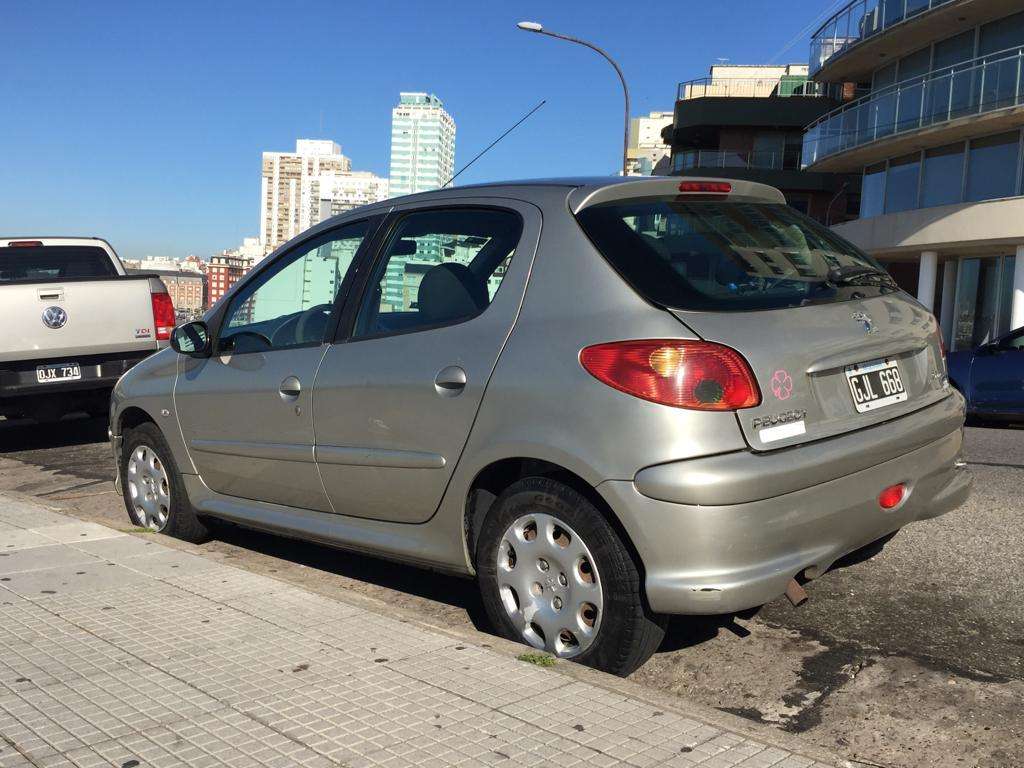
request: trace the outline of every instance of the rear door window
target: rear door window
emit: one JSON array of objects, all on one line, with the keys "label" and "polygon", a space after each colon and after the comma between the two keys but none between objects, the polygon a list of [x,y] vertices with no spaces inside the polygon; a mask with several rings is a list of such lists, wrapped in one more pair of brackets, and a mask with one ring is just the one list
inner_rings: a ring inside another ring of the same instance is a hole
[{"label": "rear door window", "polygon": [[[601,253],[634,289],[652,303],[678,309],[714,311],[738,311],[775,308],[849,300],[895,290],[895,285],[876,261],[787,205],[744,202],[690,200],[673,197],[615,201],[586,208],[577,214],[578,222]],[[836,270],[866,273],[837,281]]]},{"label": "rear door window", "polygon": [[59,280],[79,278],[92,278],[115,277],[117,273],[108,254],[103,248],[90,246],[41,246],[0,247],[0,283],[10,282]]},{"label": "rear door window", "polygon": [[476,208],[412,211],[397,223],[371,276],[356,321],[354,336],[361,337],[403,333],[462,322],[478,315],[489,306],[501,284],[522,232],[522,219],[514,211]]}]

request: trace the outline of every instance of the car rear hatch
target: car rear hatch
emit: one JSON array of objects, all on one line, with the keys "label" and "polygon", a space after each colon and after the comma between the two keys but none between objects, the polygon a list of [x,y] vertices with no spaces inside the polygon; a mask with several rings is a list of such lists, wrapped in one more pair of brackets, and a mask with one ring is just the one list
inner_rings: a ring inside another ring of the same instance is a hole
[{"label": "car rear hatch", "polygon": [[702,339],[735,348],[747,360],[762,394],[758,405],[735,412],[748,445],[758,451],[774,450],[867,427],[921,409],[949,395],[936,324],[930,313],[898,288],[873,259],[785,204],[777,190],[746,182],[674,179],[667,190],[665,182],[617,185],[578,200],[574,208],[581,226],[612,266],[647,300],[669,311]]}]

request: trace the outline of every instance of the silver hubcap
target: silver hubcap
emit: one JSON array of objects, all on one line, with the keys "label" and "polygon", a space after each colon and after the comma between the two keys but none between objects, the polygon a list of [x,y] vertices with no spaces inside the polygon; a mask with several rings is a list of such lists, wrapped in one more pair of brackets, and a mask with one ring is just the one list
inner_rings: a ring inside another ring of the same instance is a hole
[{"label": "silver hubcap", "polygon": [[166,525],[171,503],[169,481],[164,463],[153,449],[145,445],[139,445],[133,452],[129,458],[126,475],[126,480],[136,521],[140,526],[159,531]]},{"label": "silver hubcap", "polygon": [[580,536],[566,524],[551,515],[539,513],[521,516],[503,534],[497,553],[497,575],[501,602],[526,643],[560,657],[572,657],[586,650],[597,636],[603,611],[603,590],[597,569],[590,551]]}]

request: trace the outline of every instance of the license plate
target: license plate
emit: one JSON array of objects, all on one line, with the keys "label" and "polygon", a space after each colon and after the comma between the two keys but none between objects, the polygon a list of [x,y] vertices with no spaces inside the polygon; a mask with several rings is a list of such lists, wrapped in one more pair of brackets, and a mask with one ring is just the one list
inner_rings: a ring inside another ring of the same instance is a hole
[{"label": "license plate", "polygon": [[846,374],[856,410],[861,413],[875,410],[882,407],[907,400],[908,396],[904,386],[896,360],[879,360],[847,367]]},{"label": "license plate", "polygon": [[61,364],[36,366],[37,381],[40,383],[46,383],[59,381],[78,380],[82,378],[80,365],[77,363],[65,363]]}]

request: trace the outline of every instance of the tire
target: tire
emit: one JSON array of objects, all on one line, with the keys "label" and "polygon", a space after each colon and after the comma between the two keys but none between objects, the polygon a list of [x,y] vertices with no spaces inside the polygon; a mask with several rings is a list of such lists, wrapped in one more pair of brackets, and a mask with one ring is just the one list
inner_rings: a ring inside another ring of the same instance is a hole
[{"label": "tire", "polygon": [[590,500],[566,485],[548,478],[532,477],[515,482],[497,498],[482,525],[476,548],[478,583],[486,611],[496,631],[504,637],[622,677],[636,670],[656,651],[664,636],[667,617],[652,613],[646,604],[640,570],[617,532]]},{"label": "tire", "polygon": [[202,543],[210,539],[210,531],[197,516],[188,499],[181,476],[171,451],[158,427],[151,423],[144,423],[129,430],[125,434],[120,468],[124,503],[133,525],[163,533],[193,543]]}]

